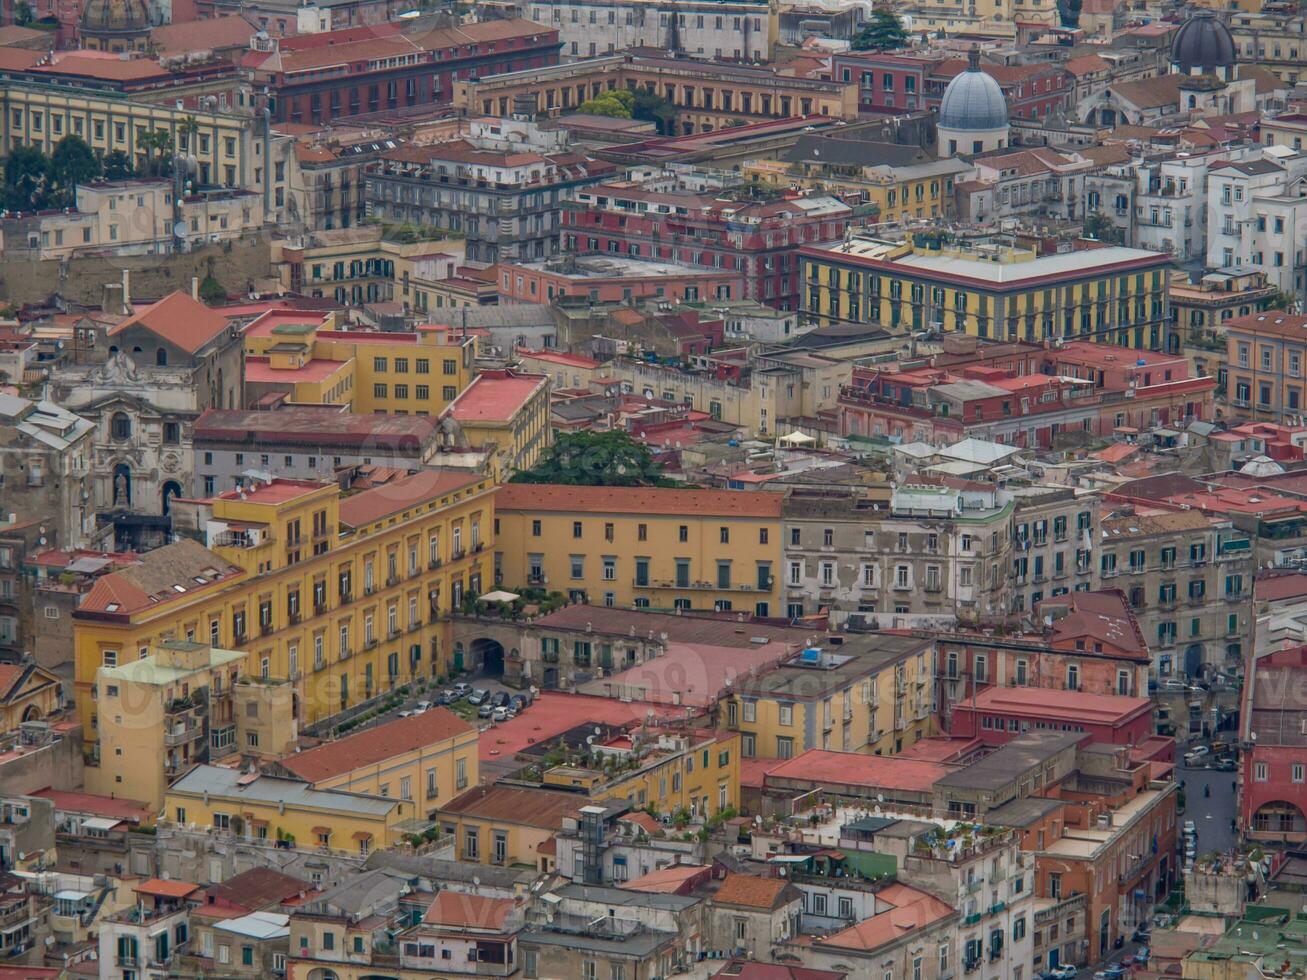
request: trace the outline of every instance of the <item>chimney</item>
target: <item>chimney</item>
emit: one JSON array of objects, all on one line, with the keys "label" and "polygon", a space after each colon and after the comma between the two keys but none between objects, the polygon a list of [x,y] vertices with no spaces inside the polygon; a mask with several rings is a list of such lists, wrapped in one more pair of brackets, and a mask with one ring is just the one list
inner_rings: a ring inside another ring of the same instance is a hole
[{"label": "chimney", "polygon": [[107,314],[120,314],[125,312],[121,292],[122,288],[120,283],[104,283],[102,297],[102,309]]},{"label": "chimney", "polygon": [[131,305],[130,294],[130,272],[127,268],[122,270],[122,297],[123,311],[125,314]]},{"label": "chimney", "polygon": [[198,294],[199,280],[197,276],[193,276],[191,279],[191,298],[198,301]]}]

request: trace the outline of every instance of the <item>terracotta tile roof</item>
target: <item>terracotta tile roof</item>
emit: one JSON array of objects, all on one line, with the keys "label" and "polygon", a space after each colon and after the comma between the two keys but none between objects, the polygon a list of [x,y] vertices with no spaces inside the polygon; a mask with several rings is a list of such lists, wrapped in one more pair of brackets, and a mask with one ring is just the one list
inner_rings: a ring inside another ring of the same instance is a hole
[{"label": "terracotta tile roof", "polygon": [[280,765],[301,779],[316,782],[336,776],[475,731],[473,727],[445,708],[436,707],[416,716],[396,720],[298,753],[289,754],[280,760]]},{"label": "terracotta tile roof", "polygon": [[1307,339],[1307,316],[1276,310],[1267,311],[1236,317],[1226,322],[1226,329],[1243,330],[1261,336],[1277,336],[1297,340]]},{"label": "terracotta tile roof", "polygon": [[79,606],[75,613],[100,613],[127,614],[170,600],[213,584],[242,576],[245,572],[191,539],[185,539],[141,555],[138,562],[98,578]]},{"label": "terracotta tile roof", "polygon": [[1100,166],[1127,162],[1131,157],[1130,151],[1125,147],[1119,144],[1079,147],[1075,150],[1079,155],[1088,159]]},{"label": "terracotta tile roof", "polygon": [[1123,99],[1141,108],[1160,108],[1181,103],[1180,86],[1185,76],[1173,75],[1165,75],[1150,78],[1112,84],[1109,89]]},{"label": "terracotta tile roof", "polygon": [[646,893],[671,894],[683,894],[702,880],[709,878],[712,872],[711,866],[687,864],[679,864],[660,869],[620,884],[621,889]]},{"label": "terracotta tile roof", "polygon": [[369,62],[421,54],[421,48],[406,37],[399,36],[358,39],[328,46],[280,52],[280,71],[287,73],[308,71],[363,62]]},{"label": "terracotta tile roof", "polygon": [[506,922],[517,906],[516,900],[503,898],[490,898],[447,890],[441,890],[424,915],[423,923],[462,929],[503,930]]},{"label": "terracotta tile roof", "polygon": [[222,883],[210,886],[205,890],[204,899],[206,903],[219,903],[235,905],[253,911],[264,910],[300,896],[315,889],[311,883],[273,869],[264,867],[255,867],[227,879]]},{"label": "terracotta tile roof", "polygon": [[1149,662],[1151,658],[1148,647],[1137,621],[1130,611],[1125,595],[1117,589],[1092,592],[1075,592],[1047,600],[1039,606],[1041,611],[1063,606],[1069,610],[1062,618],[1055,620],[1051,628],[1052,640],[1068,650],[1066,645],[1083,641],[1087,649],[1102,646],[1096,652],[1119,654],[1131,659]]},{"label": "terracotta tile roof", "polygon": [[199,886],[190,882],[153,878],[143,881],[133,889],[139,894],[172,899],[184,899],[199,892]]},{"label": "terracotta tile roof", "polygon": [[971,711],[978,714],[992,713],[1023,717],[1030,720],[1041,719],[1104,725],[1119,725],[1151,707],[1149,699],[1117,695],[1105,695],[1069,690],[1022,688],[994,688],[985,689],[970,699],[958,705],[958,709]]},{"label": "terracotta tile roof", "polygon": [[957,767],[931,762],[901,759],[896,756],[878,756],[811,748],[788,760],[777,760],[763,775],[764,786],[775,780],[796,780],[807,782],[871,787],[891,790],[922,791],[953,771]]},{"label": "terracotta tile roof", "polygon": [[423,471],[385,485],[353,495],[340,502],[340,521],[353,527],[369,524],[389,515],[429,502],[438,497],[477,483],[482,477],[465,471],[434,469]]},{"label": "terracotta tile roof", "polygon": [[671,488],[586,487],[538,484],[507,484],[500,487],[496,502],[496,510],[512,510],[569,512],[715,516],[731,518],[763,518],[780,516],[782,499],[780,494],[725,490],[698,490]]},{"label": "terracotta tile roof", "polygon": [[563,818],[576,815],[587,802],[586,798],[575,794],[555,791],[488,784],[475,787],[457,797],[441,808],[441,814],[457,814],[503,822],[513,823],[551,831],[561,830]]},{"label": "terracotta tile roof", "polygon": [[1085,75],[1100,71],[1111,70],[1112,64],[1100,56],[1091,54],[1072,58],[1066,61],[1063,66],[1070,73],[1077,76]]},{"label": "terracotta tile roof", "polygon": [[938,898],[905,885],[894,884],[876,893],[879,900],[890,903],[894,907],[840,932],[820,940],[819,944],[851,949],[872,950],[955,914],[954,909]]},{"label": "terracotta tile roof", "polygon": [[111,338],[138,324],[182,350],[193,354],[228,327],[227,319],[220,313],[207,307],[184,292],[176,291],[157,302],[136,311],[134,315],[111,328],[107,333]]},{"label": "terracotta tile roof", "polygon": [[710,980],[845,980],[847,973],[783,964],[733,960],[722,967]]},{"label": "terracotta tile roof", "polygon": [[414,37],[414,41],[426,50],[437,50],[484,41],[495,41],[523,37],[542,36],[553,33],[551,29],[522,18],[497,19],[450,28],[436,29]]},{"label": "terracotta tile roof", "polygon": [[713,898],[714,903],[771,910],[784,903],[782,899],[789,883],[787,879],[779,878],[766,878],[758,876],[741,874],[731,874],[724,879]]}]

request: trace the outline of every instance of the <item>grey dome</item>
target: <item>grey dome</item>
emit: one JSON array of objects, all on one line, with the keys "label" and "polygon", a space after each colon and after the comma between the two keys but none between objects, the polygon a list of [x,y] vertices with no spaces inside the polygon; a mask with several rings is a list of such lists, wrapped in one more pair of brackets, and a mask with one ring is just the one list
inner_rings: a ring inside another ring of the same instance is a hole
[{"label": "grey dome", "polygon": [[1237,50],[1229,29],[1210,9],[1199,9],[1181,26],[1174,39],[1171,52],[1171,61],[1182,74],[1192,74],[1195,67],[1201,74],[1211,74],[1233,66],[1237,59]]},{"label": "grey dome", "polygon": [[997,81],[980,69],[978,52],[972,51],[968,68],[954,77],[945,90],[939,111],[938,128],[959,131],[988,131],[1008,127],[1009,113],[1005,98]]}]

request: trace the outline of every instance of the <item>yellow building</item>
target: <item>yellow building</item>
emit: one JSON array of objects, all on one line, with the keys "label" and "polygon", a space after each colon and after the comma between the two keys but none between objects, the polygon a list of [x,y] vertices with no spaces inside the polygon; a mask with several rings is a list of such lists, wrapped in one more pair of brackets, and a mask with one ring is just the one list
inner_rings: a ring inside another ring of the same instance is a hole
[{"label": "yellow building", "polygon": [[248,776],[237,768],[200,765],[191,770],[166,791],[162,819],[168,823],[230,833],[250,840],[290,840],[295,847],[308,850],[324,848],[364,855],[393,846],[414,826],[415,803],[398,799],[339,791],[314,789],[302,781],[266,775]]},{"label": "yellow building", "polygon": [[[544,771],[542,781],[544,788],[558,787],[584,791],[591,802],[624,800],[636,808],[654,807],[660,814],[673,814],[683,809],[696,819],[704,819],[739,806],[739,778],[740,741],[737,732],[727,731],[718,733],[693,731],[675,734],[660,734],[642,745],[627,733],[593,745],[594,761],[611,760],[618,765],[612,771],[598,766],[557,766]],[[622,770],[622,765],[635,767]]]},{"label": "yellow building", "polygon": [[742,168],[744,175],[781,188],[800,187],[832,193],[849,203],[858,202],[858,213],[865,213],[876,222],[896,222],[924,218],[952,218],[955,214],[954,183],[974,171],[970,165],[958,159],[932,160],[927,158],[918,163],[897,166],[886,164],[873,165],[833,163],[813,159],[788,163],[771,160],[752,161]]},{"label": "yellow building", "polygon": [[593,381],[600,377],[603,369],[603,363],[587,356],[552,350],[535,350],[519,347],[514,350],[513,360],[525,371],[548,375],[552,392],[562,389],[588,389]]},{"label": "yellow building", "polygon": [[436,808],[479,781],[478,730],[445,708],[432,708],[421,714],[396,720],[304,751],[284,755],[277,768],[310,783],[317,789],[331,789],[414,801],[419,815],[433,813]]},{"label": "yellow building", "polygon": [[738,491],[509,484],[501,487],[496,502],[496,581],[508,588],[541,587],[569,593],[574,600],[637,608],[738,610],[766,617],[779,608],[780,522],[781,495]]},{"label": "yellow building", "polygon": [[440,808],[439,821],[442,833],[455,836],[455,857],[461,860],[494,865],[525,865],[543,871],[553,871],[554,862],[553,836],[563,828],[563,817],[576,817],[580,808],[589,802],[583,794],[513,785],[486,784],[475,786]]},{"label": "yellow building", "polygon": [[418,676],[437,676],[449,671],[449,610],[462,604],[465,589],[481,593],[492,572],[494,486],[487,478],[463,472],[428,470],[343,499],[334,484],[278,480],[224,493],[200,505],[200,520],[209,548],[187,539],[141,555],[139,562],[99,578],[73,616],[77,698],[92,763],[117,769],[124,764],[100,752],[99,709],[92,692],[98,669],[132,662],[163,639],[184,639],[244,651],[244,673],[257,678],[287,679],[293,686],[293,716],[302,724],[320,721]]},{"label": "yellow building", "polygon": [[812,648],[787,664],[741,682],[726,704],[726,727],[741,734],[741,753],[746,757],[789,758],[812,748],[889,756],[936,732],[933,709],[934,656],[932,642],[908,636],[878,634],[861,637],[847,636],[842,644]]},{"label": "yellow building", "polygon": [[[197,159],[197,183],[252,189],[260,185],[250,132],[253,117],[181,107],[167,100],[158,103],[136,102],[115,95],[57,85],[10,81],[0,88],[0,108],[6,123],[0,135],[0,147],[7,156],[17,145],[34,146],[49,154],[66,134],[83,138],[99,156],[119,150],[134,160],[155,154],[142,144],[142,138],[152,131],[163,131],[171,136],[174,144]],[[196,125],[193,141],[189,129],[192,122]]]},{"label": "yellow building", "polygon": [[25,664],[0,664],[0,734],[15,731],[24,721],[41,721],[58,714],[61,709],[61,686],[58,676],[48,670],[33,663]]},{"label": "yellow building", "polygon": [[247,399],[251,404],[272,391],[286,392],[291,402],[344,404],[357,413],[434,415],[444,411],[474,378],[475,338],[448,326],[432,324],[411,332],[352,331],[332,313],[274,309],[251,322],[244,330]]},{"label": "yellow building", "polygon": [[442,417],[457,424],[460,442],[473,448],[494,451],[493,472],[497,479],[505,479],[514,473],[534,466],[543,450],[552,444],[552,427],[550,421],[550,387],[548,376],[505,369],[481,371],[445,411]]},{"label": "yellow building", "polygon": [[[166,640],[149,646],[138,660],[98,667],[93,696],[98,713],[100,753],[113,764],[85,770],[88,792],[143,801],[153,808],[160,807],[168,781],[194,765],[245,750],[253,754],[285,752],[294,741],[295,729],[290,685],[238,685],[247,654],[183,640]],[[246,719],[258,722],[259,728],[246,730]]]},{"label": "yellow building", "polygon": [[1033,242],[1008,237],[960,241],[917,236],[916,241],[892,242],[862,236],[833,247],[805,247],[801,254],[801,301],[805,311],[822,323],[846,321],[878,324],[897,332],[931,329],[964,333],[992,340],[1037,342],[1059,338],[1090,340],[1140,349],[1162,349],[1168,316],[1167,279],[1173,260],[1169,255],[1124,247],[1077,241],[1066,251],[1050,251]]}]

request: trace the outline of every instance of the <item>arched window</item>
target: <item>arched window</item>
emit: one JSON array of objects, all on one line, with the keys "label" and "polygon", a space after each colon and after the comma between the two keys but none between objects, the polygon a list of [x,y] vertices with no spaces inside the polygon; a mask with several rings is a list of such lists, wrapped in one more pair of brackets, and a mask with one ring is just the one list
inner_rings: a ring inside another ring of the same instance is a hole
[{"label": "arched window", "polygon": [[117,412],[111,417],[111,437],[116,440],[127,440],[131,438],[132,430],[131,422],[129,418],[125,413]]},{"label": "arched window", "polygon": [[156,351],[156,366],[167,366],[168,357],[166,349],[161,346]]}]

